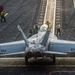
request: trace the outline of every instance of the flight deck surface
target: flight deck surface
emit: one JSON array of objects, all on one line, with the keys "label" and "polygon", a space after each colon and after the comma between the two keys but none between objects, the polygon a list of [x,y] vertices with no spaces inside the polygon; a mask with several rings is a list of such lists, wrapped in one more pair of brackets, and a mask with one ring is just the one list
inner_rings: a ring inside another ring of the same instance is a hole
[{"label": "flight deck surface", "polygon": [[24,57],[18,57],[14,58],[0,58],[0,75],[7,75],[5,74],[11,75],[9,74],[14,75],[12,74],[19,75],[64,75],[62,74],[67,75],[74,75],[75,73],[75,63],[72,63],[74,61],[75,62],[75,58],[67,58],[69,57],[65,58],[66,57],[59,59],[61,58],[55,58],[57,59],[55,64],[52,64],[52,61],[48,58],[43,58],[45,59],[39,58],[38,60],[34,59],[29,60],[29,64],[27,65],[25,65]]},{"label": "flight deck surface", "polygon": [[[18,40],[22,39],[16,27],[18,24],[21,25],[21,26],[26,34],[27,36],[28,34],[28,28],[29,30],[32,26],[33,27],[35,20],[38,14],[38,11],[40,7],[41,0],[18,0],[19,1],[15,0],[0,0],[0,4],[1,2],[4,6],[5,12],[9,14],[6,17],[7,22],[0,23],[0,43],[5,42],[9,42]],[[0,75],[75,75],[75,58],[68,59],[64,58],[63,57],[60,61],[60,58],[57,59],[55,64],[53,66],[52,59],[50,62],[50,59],[44,59],[46,60],[42,59],[34,60],[33,59],[28,61],[30,61],[28,65],[25,65],[25,62],[24,57],[16,58],[18,57],[8,58],[10,57],[5,58],[7,57],[4,58],[0,58]],[[73,40],[75,40],[74,32],[75,30],[75,15],[74,13],[75,11],[71,13],[70,14],[70,16],[73,16],[69,19],[68,19],[69,17],[68,18],[69,13],[67,12],[62,11],[63,15],[61,13],[60,15],[60,9],[62,10],[59,6],[60,5],[61,7],[62,2],[60,1],[65,1],[62,3],[65,3],[65,6],[63,4],[63,9],[64,11],[64,7],[67,9],[68,9],[67,3],[69,6],[69,11],[71,12],[71,8],[72,9],[74,8],[68,4],[71,4],[72,4],[72,0],[65,0],[67,1],[61,0],[57,0],[58,2],[57,7],[59,8],[56,10],[59,10],[57,14],[58,19],[57,17],[58,22],[60,20],[61,24],[63,21],[63,26],[61,27],[65,28],[65,25],[67,29],[64,29],[62,30],[63,32],[61,36],[62,39]],[[62,20],[61,14],[64,17],[65,17],[62,21],[58,18],[60,17]],[[52,6],[56,3],[54,2],[51,4],[51,2],[48,2],[52,5],[49,5]],[[68,23],[65,24],[65,18]],[[48,0],[50,1],[54,1],[56,0]],[[48,11],[51,12],[51,11],[52,10]],[[66,16],[64,15],[65,13],[66,15]],[[43,12],[45,11],[40,11]],[[44,10],[43,8],[42,10]],[[35,14],[36,12],[36,16]],[[43,15],[42,13],[41,15]],[[42,0],[43,1],[45,0]],[[50,17],[51,19],[51,16]],[[40,60],[42,61],[39,61]]]},{"label": "flight deck surface", "polygon": [[28,33],[30,28],[34,28],[33,27],[37,19],[37,17],[40,7],[41,0],[37,1],[39,0],[24,0],[26,1],[22,0],[17,0],[19,1],[15,0],[17,1],[13,0],[12,1],[6,0],[0,0],[0,4],[2,4],[4,8],[4,12],[9,14],[4,18],[6,18],[6,22],[2,22],[2,24],[0,21],[0,43],[10,42],[20,40],[22,40],[22,38],[19,32],[18,33],[17,25],[20,25],[25,33],[27,37],[29,34]]}]

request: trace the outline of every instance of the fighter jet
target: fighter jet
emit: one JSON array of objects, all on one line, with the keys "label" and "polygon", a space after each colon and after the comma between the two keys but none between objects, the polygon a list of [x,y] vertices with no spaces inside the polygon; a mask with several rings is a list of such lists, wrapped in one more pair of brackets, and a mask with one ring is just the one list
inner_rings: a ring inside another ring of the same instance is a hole
[{"label": "fighter jet", "polygon": [[75,42],[73,41],[59,40],[55,35],[51,33],[51,27],[50,30],[46,24],[43,24],[38,31],[38,33],[32,36],[27,39],[27,38],[23,31],[19,25],[17,27],[24,40],[17,41],[13,42],[4,43],[0,44],[0,56],[8,56],[13,55],[24,54],[25,58],[25,63],[27,64],[28,63],[28,59],[32,58],[32,57],[36,59],[39,57],[45,57],[43,56],[48,57],[50,57],[52,55],[53,62],[55,62],[55,55],[66,55],[70,53],[75,52]]}]

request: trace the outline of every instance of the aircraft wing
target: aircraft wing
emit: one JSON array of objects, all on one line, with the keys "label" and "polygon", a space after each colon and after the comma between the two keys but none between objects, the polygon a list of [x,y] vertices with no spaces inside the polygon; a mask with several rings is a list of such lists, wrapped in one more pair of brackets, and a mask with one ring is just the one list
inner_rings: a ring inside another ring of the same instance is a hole
[{"label": "aircraft wing", "polygon": [[62,55],[67,55],[67,53],[61,52],[49,51],[44,51],[45,54],[51,54]]},{"label": "aircraft wing", "polygon": [[12,53],[4,54],[0,54],[0,56],[7,56],[14,55],[25,54],[25,51],[21,51],[23,52],[18,52]]}]

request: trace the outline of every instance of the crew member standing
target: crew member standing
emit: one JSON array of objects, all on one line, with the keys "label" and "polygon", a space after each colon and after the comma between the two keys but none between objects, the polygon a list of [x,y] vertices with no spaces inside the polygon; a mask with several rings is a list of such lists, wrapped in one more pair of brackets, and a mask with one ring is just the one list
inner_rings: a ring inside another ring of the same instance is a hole
[{"label": "crew member standing", "polygon": [[60,36],[61,32],[60,28],[60,24],[58,22],[57,29],[57,35]]},{"label": "crew member standing", "polygon": [[2,11],[0,15],[1,17],[1,21],[2,23],[4,19],[4,22],[6,22],[5,15],[6,14]]},{"label": "crew member standing", "polygon": [[33,32],[32,27],[29,32],[29,37],[32,36]]},{"label": "crew member standing", "polygon": [[33,35],[38,33],[38,27],[39,26],[35,25],[34,24]]},{"label": "crew member standing", "polygon": [[0,14],[4,9],[3,5],[0,5]]},{"label": "crew member standing", "polygon": [[44,24],[47,24],[49,30],[50,27],[50,24],[52,24],[48,21]]}]

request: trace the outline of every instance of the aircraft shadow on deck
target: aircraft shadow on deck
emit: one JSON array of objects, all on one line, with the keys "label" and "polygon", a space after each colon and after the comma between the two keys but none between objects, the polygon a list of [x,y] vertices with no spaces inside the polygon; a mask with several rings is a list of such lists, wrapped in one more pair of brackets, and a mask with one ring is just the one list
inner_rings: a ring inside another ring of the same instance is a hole
[{"label": "aircraft shadow on deck", "polygon": [[47,59],[41,58],[37,58],[39,59],[29,59],[28,63],[25,65],[54,65],[56,63],[53,63],[52,59],[49,59],[45,58]]}]

